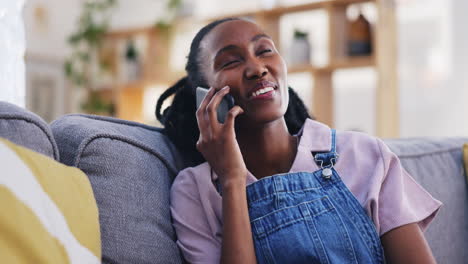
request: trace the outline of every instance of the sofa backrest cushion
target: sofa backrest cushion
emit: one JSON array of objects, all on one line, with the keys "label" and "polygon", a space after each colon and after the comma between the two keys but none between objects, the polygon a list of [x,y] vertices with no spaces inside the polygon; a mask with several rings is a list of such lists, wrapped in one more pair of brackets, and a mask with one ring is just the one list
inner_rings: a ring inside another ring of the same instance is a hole
[{"label": "sofa backrest cushion", "polygon": [[[169,207],[169,190],[173,179],[179,170],[184,167],[180,156],[166,137],[161,133],[161,129],[123,120],[85,115],[68,115],[52,123],[51,127],[59,147],[62,162],[82,169],[88,176],[93,187],[100,214],[103,263],[144,263],[148,262],[173,263],[181,263],[181,258],[175,242],[175,234],[171,225]],[[421,139],[389,139],[384,141],[399,157],[404,167],[414,178],[420,184],[436,198],[445,204],[425,234],[436,258],[439,262],[456,263],[468,258],[468,253],[463,249],[468,243],[468,222],[459,219],[468,219],[468,196],[466,179],[463,171],[462,152],[463,143],[468,142],[468,138]]]},{"label": "sofa backrest cushion", "polygon": [[0,137],[7,139],[14,143],[25,147],[50,157],[56,160],[59,160],[59,153],[51,131],[47,123],[41,118],[35,114],[15,105],[6,102],[0,101]]},{"label": "sofa backrest cushion", "polygon": [[181,257],[175,241],[175,234],[172,226],[169,205],[169,192],[172,182],[182,165],[175,149],[166,137],[161,133],[161,129],[118,119],[85,115],[67,115],[53,122],[51,126],[61,154],[61,161],[66,164],[78,167],[87,174],[93,188],[99,210],[102,239],[102,259],[104,263],[181,263]]},{"label": "sofa backrest cushion", "polygon": [[2,263],[100,263],[101,253],[100,231],[97,206],[89,180],[83,172],[76,168],[66,166],[48,157],[0,138],[0,166],[2,170],[0,177],[0,258]]},{"label": "sofa backrest cushion", "polygon": [[465,175],[463,165],[463,156],[462,151],[464,142],[468,142],[468,138],[446,138],[442,139],[430,138],[420,138],[416,139],[400,139],[384,140],[390,149],[398,155],[404,168],[412,175],[414,179],[426,189],[430,194],[443,203],[440,211],[425,233],[426,238],[438,263],[462,263],[468,259],[468,252],[466,249],[468,245],[468,201],[467,181]]}]

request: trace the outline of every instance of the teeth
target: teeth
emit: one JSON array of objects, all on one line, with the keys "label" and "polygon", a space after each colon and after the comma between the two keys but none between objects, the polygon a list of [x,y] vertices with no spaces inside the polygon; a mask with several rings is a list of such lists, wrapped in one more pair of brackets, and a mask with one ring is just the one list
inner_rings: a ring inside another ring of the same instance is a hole
[{"label": "teeth", "polygon": [[275,90],[274,89],[273,87],[265,87],[267,88],[263,88],[258,90],[251,95],[254,97],[255,97],[262,94]]}]

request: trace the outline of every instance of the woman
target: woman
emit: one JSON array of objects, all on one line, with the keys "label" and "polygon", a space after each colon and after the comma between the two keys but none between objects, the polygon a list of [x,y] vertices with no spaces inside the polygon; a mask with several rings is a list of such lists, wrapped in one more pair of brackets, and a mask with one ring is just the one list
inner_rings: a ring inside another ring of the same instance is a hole
[{"label": "woman", "polygon": [[[188,75],[166,91],[158,101],[156,112],[159,120],[164,124],[167,134],[180,150],[196,166],[181,171],[174,181],[171,191],[171,210],[180,248],[186,260],[191,263],[382,263],[386,260],[389,263],[435,263],[434,259],[422,233],[442,204],[434,199],[403,170],[397,157],[378,139],[356,132],[338,132],[309,118],[303,103],[287,85],[287,69],[271,38],[254,23],[236,18],[215,21],[202,29],[193,40],[186,68]],[[233,96],[236,104],[230,111],[224,125],[217,121],[216,108],[227,93]],[[197,86],[212,87],[197,111],[195,104],[195,90]],[[175,97],[170,107],[160,114],[162,102],[173,93]]]}]

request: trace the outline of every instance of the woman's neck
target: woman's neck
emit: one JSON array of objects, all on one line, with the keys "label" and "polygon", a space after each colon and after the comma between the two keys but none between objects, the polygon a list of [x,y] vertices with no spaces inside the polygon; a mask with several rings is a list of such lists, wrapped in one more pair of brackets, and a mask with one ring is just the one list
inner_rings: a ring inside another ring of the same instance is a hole
[{"label": "woman's neck", "polygon": [[281,119],[265,124],[260,125],[253,127],[250,124],[249,127],[238,127],[236,134],[237,138],[244,160],[249,171],[258,179],[280,173],[285,173],[289,171],[295,158],[297,151],[297,138],[290,135],[283,117]]}]

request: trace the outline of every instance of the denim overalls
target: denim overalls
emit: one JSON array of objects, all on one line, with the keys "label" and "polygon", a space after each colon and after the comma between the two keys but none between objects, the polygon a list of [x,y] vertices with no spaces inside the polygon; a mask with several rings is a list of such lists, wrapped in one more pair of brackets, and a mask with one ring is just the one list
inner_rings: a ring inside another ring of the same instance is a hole
[{"label": "denim overalls", "polygon": [[304,172],[280,174],[264,178],[247,186],[248,207],[257,260],[258,263],[361,263],[365,264],[376,263],[384,263],[384,254],[379,237],[373,223],[366,213],[364,209],[342,181],[333,166],[339,157],[336,151],[336,131],[332,128],[332,147],[330,152],[314,154],[315,160],[321,169],[312,173]]}]

